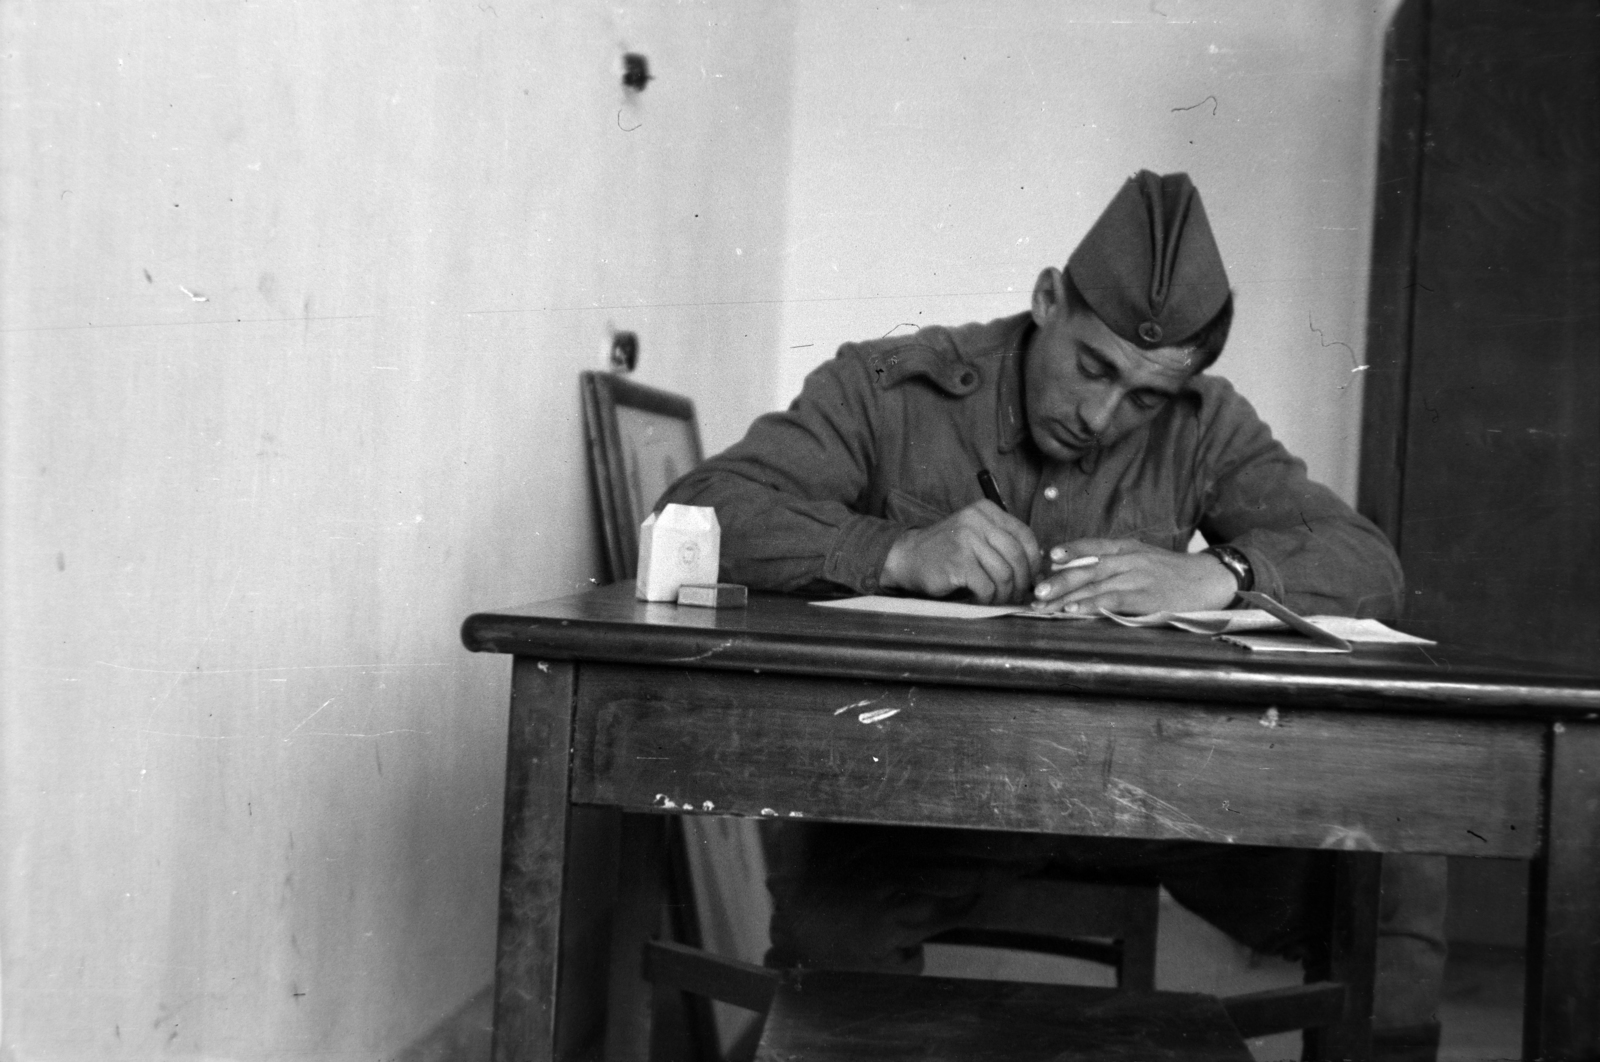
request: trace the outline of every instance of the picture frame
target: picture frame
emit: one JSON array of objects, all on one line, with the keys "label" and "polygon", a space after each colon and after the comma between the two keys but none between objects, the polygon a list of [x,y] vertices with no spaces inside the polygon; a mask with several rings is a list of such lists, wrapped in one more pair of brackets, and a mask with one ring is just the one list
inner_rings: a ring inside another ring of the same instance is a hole
[{"label": "picture frame", "polygon": [[694,405],[687,397],[645,385],[616,374],[588,371],[580,374],[591,473],[599,505],[607,566],[611,581],[633,578],[636,574],[639,525],[669,485],[701,462],[703,455]]}]

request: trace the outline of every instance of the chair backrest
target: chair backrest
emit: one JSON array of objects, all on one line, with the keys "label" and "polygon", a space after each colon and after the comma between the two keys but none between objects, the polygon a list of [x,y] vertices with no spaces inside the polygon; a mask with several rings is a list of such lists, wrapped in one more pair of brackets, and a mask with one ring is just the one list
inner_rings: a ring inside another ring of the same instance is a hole
[{"label": "chair backrest", "polygon": [[701,462],[703,456],[693,402],[686,397],[654,388],[614,374],[586,371],[580,375],[591,471],[599,506],[610,581],[633,578],[637,571],[638,527],[667,487]]}]

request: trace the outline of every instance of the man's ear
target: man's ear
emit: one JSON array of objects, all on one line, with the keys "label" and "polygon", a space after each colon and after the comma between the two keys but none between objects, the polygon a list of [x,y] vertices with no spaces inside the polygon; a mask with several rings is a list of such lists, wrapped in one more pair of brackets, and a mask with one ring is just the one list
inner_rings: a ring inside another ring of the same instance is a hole
[{"label": "man's ear", "polygon": [[1063,274],[1059,268],[1052,266],[1041,270],[1032,293],[1031,312],[1035,324],[1042,327],[1050,320],[1058,315],[1065,315],[1067,311],[1065,286]]}]

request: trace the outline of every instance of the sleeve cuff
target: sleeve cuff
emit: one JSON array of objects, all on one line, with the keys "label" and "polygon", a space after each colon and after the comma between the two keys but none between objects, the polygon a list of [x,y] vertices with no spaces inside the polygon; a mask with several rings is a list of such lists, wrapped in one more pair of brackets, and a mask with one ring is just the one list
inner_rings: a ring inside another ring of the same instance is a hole
[{"label": "sleeve cuff", "polygon": [[854,515],[842,526],[825,561],[823,575],[829,581],[849,588],[861,594],[879,593],[882,569],[893,544],[908,528],[899,524],[878,518]]}]

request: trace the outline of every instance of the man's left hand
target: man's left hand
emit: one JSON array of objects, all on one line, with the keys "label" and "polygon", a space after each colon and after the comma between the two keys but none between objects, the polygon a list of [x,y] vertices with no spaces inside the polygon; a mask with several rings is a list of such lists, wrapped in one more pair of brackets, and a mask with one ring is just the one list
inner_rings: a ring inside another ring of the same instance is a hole
[{"label": "man's left hand", "polygon": [[[1226,609],[1235,597],[1238,581],[1212,554],[1171,552],[1131,539],[1082,539],[1056,546],[1048,554],[1055,572],[1035,585],[1033,608],[1047,612],[1097,613],[1099,609],[1135,614]],[[1086,557],[1099,558],[1093,564],[1063,569],[1061,565]]]}]

